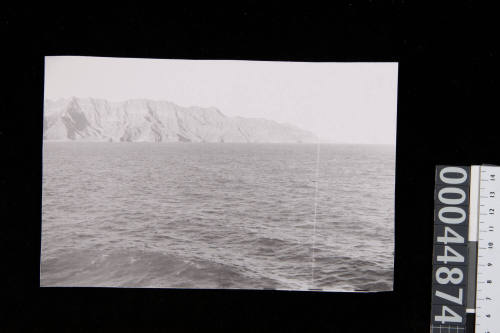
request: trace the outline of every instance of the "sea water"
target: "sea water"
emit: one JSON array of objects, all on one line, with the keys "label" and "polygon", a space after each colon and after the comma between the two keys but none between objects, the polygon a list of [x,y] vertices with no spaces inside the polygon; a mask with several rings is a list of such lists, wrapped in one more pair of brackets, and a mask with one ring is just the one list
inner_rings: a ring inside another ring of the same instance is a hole
[{"label": "sea water", "polygon": [[162,288],[224,288],[306,290],[311,289],[334,290],[392,290],[393,276],[395,153],[394,146],[378,145],[294,144],[120,143],[44,142],[43,161],[41,286],[157,287]]}]

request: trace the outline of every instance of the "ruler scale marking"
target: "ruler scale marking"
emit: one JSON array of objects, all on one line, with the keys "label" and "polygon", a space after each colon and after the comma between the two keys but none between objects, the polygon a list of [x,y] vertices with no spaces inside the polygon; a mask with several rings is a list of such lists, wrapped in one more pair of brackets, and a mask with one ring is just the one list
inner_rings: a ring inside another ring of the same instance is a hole
[{"label": "ruler scale marking", "polygon": [[498,232],[499,219],[497,215],[500,210],[500,184],[496,179],[500,173],[500,167],[485,165],[481,167],[482,177],[488,177],[481,179],[480,213],[482,217],[482,222],[479,227],[478,266],[477,284],[483,286],[476,290],[476,333],[491,332],[497,332],[500,325],[500,283],[500,271],[498,268],[500,265],[500,235]]},{"label": "ruler scale marking", "polygon": [[432,286],[431,332],[461,331],[465,333],[500,333],[500,219],[498,215],[500,211],[500,167],[489,165],[475,165],[470,167],[462,166],[436,166],[434,229],[433,274]]}]

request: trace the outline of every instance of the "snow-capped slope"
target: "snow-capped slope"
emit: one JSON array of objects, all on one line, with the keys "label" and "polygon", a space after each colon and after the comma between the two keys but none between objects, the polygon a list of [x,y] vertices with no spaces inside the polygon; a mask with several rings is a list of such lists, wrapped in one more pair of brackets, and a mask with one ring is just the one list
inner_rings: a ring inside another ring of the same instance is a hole
[{"label": "snow-capped slope", "polygon": [[43,134],[44,140],[71,141],[69,140],[90,141],[131,142],[235,142],[284,143],[315,142],[315,136],[311,133],[289,125],[280,124],[271,120],[236,117],[227,117],[215,108],[181,107],[170,102],[139,99],[120,102],[109,102],[102,99],[80,98],[54,100],[45,100],[44,111],[44,127]]}]

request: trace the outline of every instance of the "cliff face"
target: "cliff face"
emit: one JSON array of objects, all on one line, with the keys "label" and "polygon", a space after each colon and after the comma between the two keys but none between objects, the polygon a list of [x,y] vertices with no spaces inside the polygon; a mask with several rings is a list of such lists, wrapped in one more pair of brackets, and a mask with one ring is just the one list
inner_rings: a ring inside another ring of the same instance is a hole
[{"label": "cliff face", "polygon": [[167,101],[135,100],[130,100],[122,102],[111,102],[101,99],[75,98],[53,101],[45,99],[43,140],[72,141],[145,142],[244,142],[267,143],[286,143],[315,142],[315,136],[311,133],[289,125],[281,124],[270,120],[236,117],[227,117],[215,108],[181,107]]}]

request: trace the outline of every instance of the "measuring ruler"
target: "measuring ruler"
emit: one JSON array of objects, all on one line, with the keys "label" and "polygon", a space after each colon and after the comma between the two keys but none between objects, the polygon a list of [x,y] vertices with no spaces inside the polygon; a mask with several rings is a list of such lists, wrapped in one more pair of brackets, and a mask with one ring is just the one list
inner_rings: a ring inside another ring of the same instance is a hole
[{"label": "measuring ruler", "polygon": [[479,179],[478,184],[479,188],[478,209],[478,238],[477,261],[476,302],[475,307],[476,318],[475,333],[489,333],[500,332],[500,178],[500,167],[483,165],[479,167]]},{"label": "measuring ruler", "polygon": [[432,295],[431,332],[491,333],[500,332],[500,179],[500,167],[485,165],[481,166],[436,166],[434,237]]}]

